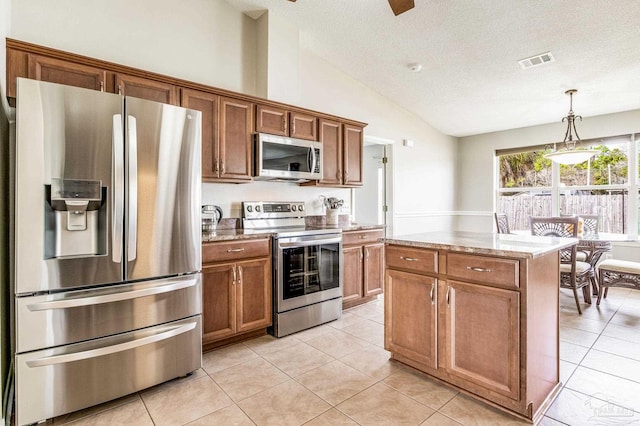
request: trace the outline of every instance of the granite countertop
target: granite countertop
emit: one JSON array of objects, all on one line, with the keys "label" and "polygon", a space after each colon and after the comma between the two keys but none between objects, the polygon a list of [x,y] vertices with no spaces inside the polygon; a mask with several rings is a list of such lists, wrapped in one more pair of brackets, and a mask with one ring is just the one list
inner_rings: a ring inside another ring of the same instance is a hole
[{"label": "granite countertop", "polygon": [[[246,233],[244,229],[217,229],[215,232],[202,233],[202,243],[248,239],[252,239],[266,237],[270,237],[274,235],[274,231],[268,230],[263,231],[257,230],[247,230]],[[307,226],[308,229],[333,229],[340,230],[343,232],[374,229],[383,229],[384,225],[363,224],[351,223],[352,224],[330,225]]]},{"label": "granite countertop", "polygon": [[389,237],[384,239],[385,243],[414,247],[436,249],[469,253],[521,258],[535,258],[546,254],[578,243],[578,239],[572,238],[542,237],[508,234],[481,233],[457,231],[455,232],[433,232]]}]

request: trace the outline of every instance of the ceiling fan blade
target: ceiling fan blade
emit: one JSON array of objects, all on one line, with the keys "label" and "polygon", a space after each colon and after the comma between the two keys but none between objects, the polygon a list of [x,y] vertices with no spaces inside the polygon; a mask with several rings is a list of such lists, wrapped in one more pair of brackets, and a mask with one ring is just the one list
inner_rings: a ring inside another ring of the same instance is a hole
[{"label": "ceiling fan blade", "polygon": [[405,12],[415,7],[414,0],[388,0],[388,1],[395,16]]}]

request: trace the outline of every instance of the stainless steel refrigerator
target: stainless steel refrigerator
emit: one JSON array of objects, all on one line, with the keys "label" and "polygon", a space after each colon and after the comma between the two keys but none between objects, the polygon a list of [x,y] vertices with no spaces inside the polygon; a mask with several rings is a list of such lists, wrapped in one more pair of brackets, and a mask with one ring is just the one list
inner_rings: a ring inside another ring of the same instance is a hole
[{"label": "stainless steel refrigerator", "polygon": [[104,402],[192,372],[201,366],[201,229],[200,225],[201,151],[201,112],[179,107],[95,91],[18,78],[15,160],[14,261],[15,388],[17,425],[28,424]]}]

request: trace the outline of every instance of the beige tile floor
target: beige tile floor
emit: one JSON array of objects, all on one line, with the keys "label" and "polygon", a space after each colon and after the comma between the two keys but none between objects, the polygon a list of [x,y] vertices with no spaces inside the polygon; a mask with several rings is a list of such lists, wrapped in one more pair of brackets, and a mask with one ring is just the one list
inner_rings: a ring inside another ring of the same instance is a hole
[{"label": "beige tile floor", "polygon": [[[525,423],[434,381],[422,374],[389,359],[389,353],[383,349],[383,303],[381,299],[346,311],[340,320],[280,339],[265,336],[203,354],[203,368],[189,377],[175,380],[121,399],[54,419],[48,423],[82,425],[367,425],[511,425]],[[584,305],[584,315],[578,315],[571,294],[562,292],[561,299],[561,378],[564,388],[542,421],[542,425],[619,425],[640,423],[640,292],[623,289],[612,289],[600,307]]]}]

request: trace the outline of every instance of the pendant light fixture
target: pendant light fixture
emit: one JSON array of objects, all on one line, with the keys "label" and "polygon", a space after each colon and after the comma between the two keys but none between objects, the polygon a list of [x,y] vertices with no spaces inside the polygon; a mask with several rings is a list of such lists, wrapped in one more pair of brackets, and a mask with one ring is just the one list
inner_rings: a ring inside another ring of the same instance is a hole
[{"label": "pendant light fixture", "polygon": [[575,89],[571,89],[564,92],[570,96],[570,108],[567,116],[562,118],[562,122],[567,122],[567,128],[563,142],[565,146],[558,150],[554,142],[554,151],[544,156],[557,163],[561,164],[570,165],[583,163],[599,152],[595,150],[579,149],[575,147],[581,142],[575,126],[575,118],[582,120],[582,117],[574,114],[572,107],[572,95],[578,91]]}]

